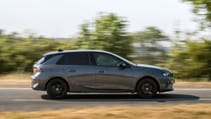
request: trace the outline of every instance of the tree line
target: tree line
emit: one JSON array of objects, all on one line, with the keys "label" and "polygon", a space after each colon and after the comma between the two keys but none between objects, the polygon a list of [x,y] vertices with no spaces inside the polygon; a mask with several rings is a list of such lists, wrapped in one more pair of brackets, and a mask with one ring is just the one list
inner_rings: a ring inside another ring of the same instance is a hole
[{"label": "tree line", "polygon": [[[0,73],[18,71],[31,72],[33,63],[37,61],[44,53],[52,51],[56,51],[58,49],[70,50],[77,49],[93,49],[104,50],[112,52],[132,60],[137,63],[144,63],[154,65],[164,66],[168,68],[174,72],[177,78],[188,79],[195,78],[199,79],[204,78],[211,80],[211,43],[210,39],[201,39],[194,41],[190,39],[176,42],[172,42],[172,39],[163,32],[159,28],[151,26],[144,29],[140,31],[131,33],[126,30],[128,23],[125,18],[112,13],[106,14],[101,14],[93,21],[84,23],[80,27],[80,31],[78,35],[74,37],[63,40],[54,38],[50,38],[32,35],[25,37],[21,36],[16,33],[7,34],[0,30]],[[172,47],[165,47],[164,42],[172,43]]]}]

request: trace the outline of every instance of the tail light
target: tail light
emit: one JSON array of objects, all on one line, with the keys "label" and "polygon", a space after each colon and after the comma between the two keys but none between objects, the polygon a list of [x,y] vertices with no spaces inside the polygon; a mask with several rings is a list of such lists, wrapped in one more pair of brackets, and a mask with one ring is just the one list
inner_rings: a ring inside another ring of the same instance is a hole
[{"label": "tail light", "polygon": [[34,67],[33,69],[33,73],[36,73],[41,72],[41,69],[38,67]]}]

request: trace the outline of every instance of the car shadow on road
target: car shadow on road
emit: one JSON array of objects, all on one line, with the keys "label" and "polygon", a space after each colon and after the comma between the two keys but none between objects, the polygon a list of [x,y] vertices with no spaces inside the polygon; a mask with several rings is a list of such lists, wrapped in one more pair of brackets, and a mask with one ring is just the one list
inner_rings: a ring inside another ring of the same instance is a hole
[{"label": "car shadow on road", "polygon": [[190,101],[199,100],[200,98],[200,97],[192,95],[180,94],[171,94],[166,93],[162,94],[159,94],[155,96],[157,97],[145,99],[146,98],[140,98],[136,95],[128,94],[74,94],[68,95],[63,99],[51,99],[45,94],[46,95],[41,95],[41,98],[45,100],[54,100],[58,101],[73,102],[106,102],[110,102],[131,101],[129,102],[136,101],[141,101],[146,102],[144,101],[153,102],[162,102],[179,101]]}]

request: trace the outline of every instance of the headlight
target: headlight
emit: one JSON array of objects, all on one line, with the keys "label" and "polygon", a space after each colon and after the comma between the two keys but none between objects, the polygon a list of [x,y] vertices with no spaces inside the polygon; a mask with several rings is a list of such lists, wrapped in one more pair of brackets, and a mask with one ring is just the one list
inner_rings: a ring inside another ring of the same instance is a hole
[{"label": "headlight", "polygon": [[163,76],[168,77],[166,76],[170,76],[170,73],[169,72],[165,72],[164,71]]}]

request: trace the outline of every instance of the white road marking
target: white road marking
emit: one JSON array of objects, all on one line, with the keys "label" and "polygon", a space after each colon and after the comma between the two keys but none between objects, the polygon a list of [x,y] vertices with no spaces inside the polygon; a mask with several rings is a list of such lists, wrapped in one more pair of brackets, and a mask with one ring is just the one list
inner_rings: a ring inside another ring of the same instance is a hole
[{"label": "white road marking", "polygon": [[192,91],[194,90],[199,91],[211,91],[211,88],[177,88],[173,90],[175,91],[179,90],[178,91],[182,90],[189,91],[189,90]]},{"label": "white road marking", "polygon": [[[12,101],[17,102],[44,102],[44,101],[48,102],[50,100],[36,99],[12,99]],[[200,101],[211,101],[211,98],[202,98],[200,99],[198,100]],[[155,99],[151,101],[163,101],[164,100],[165,101],[165,99]],[[180,98],[179,100],[171,99],[167,99],[166,101],[180,101]],[[150,101],[148,100],[141,100],[143,102],[144,101]],[[188,100],[191,101],[195,101],[193,100]],[[80,102],[80,100],[77,101]],[[139,100],[137,100],[137,101],[141,101]],[[75,100],[74,103],[76,103]],[[127,101],[126,99],[125,101]],[[188,101],[187,99],[186,101]]]},{"label": "white road marking", "polygon": [[211,98],[201,98],[203,99],[198,99],[201,101],[211,101]]},{"label": "white road marking", "polygon": [[40,101],[44,101],[46,100],[38,99],[14,99],[11,101],[24,102],[32,102],[37,101],[42,102]]},{"label": "white road marking", "polygon": [[32,88],[8,88],[4,87],[6,88],[0,88],[0,90],[32,90]]}]

